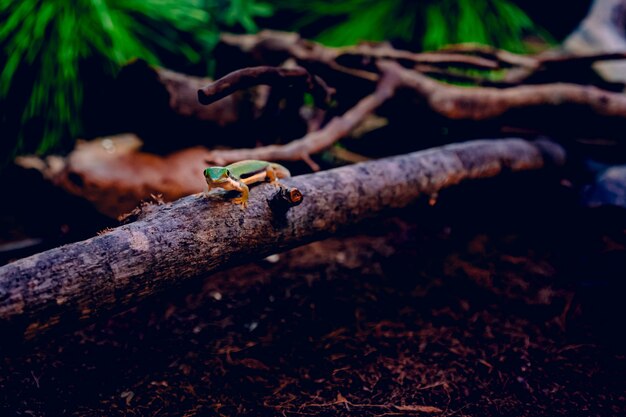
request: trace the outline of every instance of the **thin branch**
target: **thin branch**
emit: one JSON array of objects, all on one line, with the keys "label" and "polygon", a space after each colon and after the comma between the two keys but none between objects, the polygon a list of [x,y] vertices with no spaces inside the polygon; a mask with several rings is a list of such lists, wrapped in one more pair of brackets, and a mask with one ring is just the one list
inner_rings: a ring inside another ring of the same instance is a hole
[{"label": "thin branch", "polygon": [[514,67],[537,68],[537,61],[531,56],[517,54],[507,51],[498,49],[491,46],[473,43],[463,43],[461,44],[450,45],[432,53],[441,54],[447,54],[454,53],[481,57],[498,63],[498,67]]},{"label": "thin branch", "polygon": [[565,105],[574,105],[581,106],[591,115],[597,115],[605,117],[626,119],[626,95],[609,92],[596,87],[562,83],[554,84],[520,86],[503,89],[483,87],[467,88],[448,85],[436,81],[416,72],[405,70],[397,64],[392,62],[381,62],[379,66],[383,72],[394,72],[399,75],[403,88],[409,89],[418,97],[426,101],[432,110],[447,118],[457,120],[461,119],[478,121],[497,118],[514,109],[555,108]]},{"label": "thin branch", "polygon": [[208,105],[230,95],[237,91],[259,85],[269,85],[275,87],[283,88],[293,86],[297,86],[304,91],[311,93],[316,103],[320,107],[324,107],[328,105],[334,93],[334,89],[328,87],[322,79],[316,76],[312,76],[305,68],[300,67],[288,68],[284,68],[265,66],[245,68],[231,73],[208,85],[198,90],[198,99],[201,104]]},{"label": "thin branch", "polygon": [[508,86],[519,85],[526,82],[535,84],[539,83],[558,82],[565,73],[569,82],[581,84],[595,83],[604,88],[608,86],[614,89],[620,86],[603,83],[601,79],[593,80],[588,76],[592,64],[604,61],[624,60],[626,55],[620,52],[600,53],[589,51],[583,55],[574,55],[549,52],[536,55],[520,55],[488,46],[476,44],[466,44],[452,45],[438,51],[418,53],[395,49],[385,43],[377,44],[368,43],[342,48],[330,48],[317,43],[302,39],[298,34],[282,32],[263,31],[255,35],[223,35],[220,42],[228,48],[236,48],[250,59],[244,66],[270,63],[276,66],[293,57],[300,65],[324,77],[328,83],[341,85],[346,80],[345,75],[353,76],[352,82],[357,80],[375,82],[379,79],[376,68],[377,61],[392,60],[408,68],[435,68],[438,73],[450,73],[448,78],[454,80],[458,77],[458,69],[473,69],[486,70],[503,69],[508,71],[502,81],[492,81],[478,77],[481,81],[478,85]]},{"label": "thin branch", "polygon": [[303,39],[297,34],[287,32],[267,31],[262,31],[255,35],[242,35],[224,34],[220,37],[222,43],[239,49],[260,62],[265,62],[266,58],[275,65],[291,57],[302,62],[310,62],[314,61],[327,64],[333,62],[344,65],[344,61],[353,61],[366,63],[370,61],[384,59],[392,59],[409,66],[424,64],[447,67],[451,65],[471,69],[497,69],[499,64],[492,59],[455,52],[443,53],[430,52],[416,53],[404,50],[398,50],[384,43],[379,44],[365,43],[354,46],[337,48],[327,47],[315,42]]},{"label": "thin branch", "polygon": [[304,197],[301,204],[288,210],[277,223],[268,202],[276,192],[276,188],[268,184],[253,188],[248,208],[244,210],[220,196],[189,196],[172,203],[154,207],[141,219],[86,240],[50,250],[0,267],[0,318],[3,333],[10,331],[31,336],[60,324],[91,318],[112,309],[124,308],[148,296],[165,290],[192,278],[209,274],[217,270],[258,259],[326,236],[341,228],[381,214],[385,210],[407,206],[423,195],[427,196],[464,181],[497,176],[501,173],[538,170],[564,164],[566,155],[561,147],[551,143],[532,143],[519,139],[505,139],[462,143],[283,180],[287,187],[296,187]]},{"label": "thin branch", "polygon": [[414,67],[415,71],[434,79],[448,82],[463,83],[477,86],[481,86],[503,88],[514,86],[518,84],[516,79],[509,80],[508,78],[498,79],[492,79],[484,76],[474,75],[470,75],[460,71],[458,72],[447,69],[443,69],[427,65],[418,65]]},{"label": "thin branch", "polygon": [[498,62],[494,60],[472,55],[450,52],[428,52],[416,53],[404,50],[398,50],[386,44],[374,45],[366,43],[354,46],[337,49],[334,59],[339,63],[346,65],[346,62],[358,63],[365,64],[369,61],[378,60],[393,60],[405,66],[410,67],[417,65],[427,65],[447,67],[452,66],[468,69],[491,70],[499,68]]},{"label": "thin branch", "polygon": [[543,64],[541,65],[575,65],[588,66],[596,62],[603,61],[609,61],[626,60],[626,52],[594,52],[584,55],[562,54],[551,54],[541,55],[536,58]]},{"label": "thin branch", "polygon": [[[426,103],[429,109],[450,120],[469,120],[476,121],[495,120],[507,116],[511,111],[524,109],[537,112],[536,122],[548,119],[556,131],[569,129],[573,126],[584,124],[598,116],[604,117],[608,121],[620,121],[626,123],[626,95],[610,92],[591,86],[582,86],[574,84],[555,84],[520,86],[503,89],[486,87],[465,88],[445,84],[431,79],[417,72],[406,69],[392,61],[383,61],[378,64],[383,76],[374,93],[365,97],[343,115],[332,119],[323,129],[308,134],[302,138],[283,145],[273,145],[249,149],[217,150],[211,151],[209,158],[219,164],[225,164],[245,159],[282,160],[306,160],[314,170],[318,169],[317,165],[310,160],[310,156],[327,148],[350,133],[360,123],[386,101],[392,97],[397,89],[401,88],[412,94],[420,102]],[[569,105],[579,106],[588,117],[578,120],[568,120]],[[551,108],[554,113],[546,114]],[[564,123],[558,123],[560,117]]]},{"label": "thin branch", "polygon": [[249,149],[215,150],[210,153],[208,158],[217,164],[222,165],[245,159],[276,160],[305,160],[314,171],[319,170],[319,166],[310,159],[310,155],[318,152],[329,147],[340,139],[346,136],[354,129],[369,115],[390,98],[394,95],[399,79],[396,73],[392,71],[385,73],[374,92],[360,101],[351,109],[341,116],[333,119],[321,129],[307,134],[303,138],[295,140],[284,145],[272,145]]}]

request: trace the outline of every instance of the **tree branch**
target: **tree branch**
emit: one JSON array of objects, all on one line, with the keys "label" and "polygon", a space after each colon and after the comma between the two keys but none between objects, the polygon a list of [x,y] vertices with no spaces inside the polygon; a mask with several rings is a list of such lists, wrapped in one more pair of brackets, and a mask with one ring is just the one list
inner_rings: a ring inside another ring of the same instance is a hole
[{"label": "tree branch", "polygon": [[[373,82],[377,81],[376,63],[385,60],[392,60],[407,68],[425,68],[440,75],[448,74],[452,80],[459,78],[459,69],[495,70],[500,69],[507,70],[504,78],[495,82],[487,77],[463,77],[466,81],[475,82],[479,85],[510,86],[526,83],[537,84],[566,80],[571,83],[586,84],[597,84],[601,87],[619,88],[589,75],[592,64],[604,61],[624,60],[626,56],[622,51],[626,49],[597,49],[585,50],[576,55],[550,52],[537,55],[521,55],[478,44],[464,44],[452,45],[437,51],[417,53],[396,49],[385,43],[367,43],[341,48],[331,48],[301,38],[298,34],[272,31],[263,31],[254,35],[238,35],[224,34],[221,38],[222,50],[227,50],[230,57],[236,50],[241,55],[240,66],[248,66],[264,64],[279,65],[291,58],[311,71],[322,76],[332,85],[343,86],[346,74],[352,77],[351,82],[359,80]],[[625,0],[598,0],[597,3],[623,3]]]},{"label": "tree branch", "polygon": [[298,85],[304,91],[311,93],[318,107],[326,107],[330,101],[334,93],[334,89],[329,88],[320,77],[313,76],[305,69],[301,67],[289,68],[285,68],[264,66],[246,68],[232,72],[216,81],[198,90],[198,99],[201,104],[208,105],[230,95],[239,90],[259,85],[269,85],[273,87],[285,87]]},{"label": "tree branch", "polygon": [[[247,149],[215,150],[210,152],[209,159],[219,164],[226,164],[245,159],[282,160],[305,160],[315,171],[319,167],[310,159],[310,155],[324,150],[347,135],[370,114],[392,97],[397,89],[407,90],[420,103],[426,103],[428,109],[450,120],[491,121],[497,120],[503,125],[512,112],[523,110],[527,112],[524,120],[531,120],[535,123],[548,122],[547,128],[551,128],[557,133],[577,128],[583,129],[594,117],[603,117],[605,130],[594,126],[595,132],[619,134],[620,130],[612,131],[610,127],[617,123],[626,124],[626,95],[609,92],[595,87],[561,83],[555,84],[519,86],[504,89],[485,87],[468,88],[449,85],[431,79],[417,72],[407,69],[392,61],[381,61],[377,64],[383,75],[374,93],[365,97],[343,115],[333,119],[323,128],[284,145],[272,145]],[[572,106],[578,107],[584,116],[571,121]],[[416,107],[402,111],[414,111],[417,117],[424,112]]]},{"label": "tree branch", "polygon": [[236,161],[248,159],[273,160],[304,160],[315,171],[319,170],[319,166],[311,160],[310,155],[329,147],[356,128],[364,119],[386,101],[393,96],[400,80],[395,72],[389,72],[384,75],[373,94],[364,98],[355,106],[343,115],[333,119],[322,129],[309,133],[304,137],[290,142],[284,145],[270,145],[256,148],[246,149],[216,150],[209,153],[208,159],[220,165],[225,165]]},{"label": "tree branch", "polygon": [[588,113],[605,117],[626,119],[626,95],[609,92],[596,87],[562,83],[554,84],[520,86],[502,89],[484,87],[466,88],[448,85],[435,81],[421,74],[401,68],[398,64],[391,62],[382,62],[378,65],[383,71],[399,73],[403,87],[412,91],[417,97],[426,101],[432,110],[449,119],[486,120],[499,117],[512,110],[524,108],[545,110],[550,108],[568,112],[569,108],[560,106],[575,105],[583,107]]},{"label": "tree branch", "polygon": [[465,53],[457,53],[453,51],[413,53],[409,51],[396,49],[385,43],[363,43],[358,45],[338,48],[327,47],[315,42],[303,39],[296,33],[270,31],[266,30],[254,35],[243,35],[223,34],[220,39],[222,44],[239,49],[256,62],[276,65],[291,57],[302,62],[318,62],[328,64],[334,63],[343,65],[347,64],[366,65],[370,61],[381,59],[391,59],[409,67],[420,64],[445,67],[454,66],[471,69],[495,69],[499,67],[498,63],[490,57],[473,56]]},{"label": "tree branch", "polygon": [[60,324],[93,317],[110,309],[126,306],[187,279],[262,257],[327,236],[340,228],[377,215],[387,209],[405,207],[422,195],[432,195],[443,189],[467,180],[493,177],[505,172],[539,170],[552,165],[561,166],[566,160],[561,146],[550,143],[531,143],[517,139],[468,142],[350,166],[284,180],[285,186],[298,188],[304,196],[301,204],[284,212],[274,213],[268,202],[277,191],[270,184],[253,188],[248,209],[244,210],[219,196],[203,197],[196,195],[183,198],[173,203],[153,207],[139,220],[84,241],[53,249],[0,267],[0,322],[28,336]]}]

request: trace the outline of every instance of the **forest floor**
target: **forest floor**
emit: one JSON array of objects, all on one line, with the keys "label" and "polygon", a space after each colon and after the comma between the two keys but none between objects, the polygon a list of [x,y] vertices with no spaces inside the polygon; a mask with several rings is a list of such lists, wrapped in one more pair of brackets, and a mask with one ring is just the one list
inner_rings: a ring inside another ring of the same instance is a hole
[{"label": "forest floor", "polygon": [[275,259],[256,262],[219,273],[148,300],[134,308],[71,332],[52,334],[24,345],[0,344],[0,416],[273,416],[390,416],[394,415],[515,416],[626,415],[626,345],[624,341],[626,238],[623,212],[578,209],[574,196],[566,187],[520,177],[503,182],[485,181],[443,192],[434,208],[424,201],[387,219],[372,221],[337,236],[292,250]]}]

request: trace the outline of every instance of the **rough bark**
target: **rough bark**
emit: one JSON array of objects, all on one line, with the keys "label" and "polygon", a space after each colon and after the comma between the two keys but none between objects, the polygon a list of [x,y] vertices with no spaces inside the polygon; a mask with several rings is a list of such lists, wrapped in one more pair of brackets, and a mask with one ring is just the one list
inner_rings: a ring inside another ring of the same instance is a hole
[{"label": "rough bark", "polygon": [[114,307],[126,306],[184,280],[275,253],[327,236],[344,226],[357,223],[389,209],[407,206],[423,195],[436,195],[438,191],[466,180],[493,177],[505,172],[536,170],[565,163],[565,154],[560,146],[547,142],[532,143],[519,139],[468,142],[350,166],[284,180],[286,186],[297,187],[305,197],[303,203],[283,213],[273,212],[268,202],[277,191],[270,184],[253,188],[248,208],[244,210],[218,195],[207,198],[200,195],[188,196],[170,204],[151,207],[140,220],[117,228],[85,241],[63,246],[0,267],[0,319],[11,328],[29,336],[59,324],[92,317]]}]

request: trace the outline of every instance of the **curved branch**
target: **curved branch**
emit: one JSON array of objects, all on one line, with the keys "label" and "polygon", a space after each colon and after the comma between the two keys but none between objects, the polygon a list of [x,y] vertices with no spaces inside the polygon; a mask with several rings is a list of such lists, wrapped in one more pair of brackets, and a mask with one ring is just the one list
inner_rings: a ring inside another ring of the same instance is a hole
[{"label": "curved branch", "polygon": [[537,60],[531,56],[516,54],[505,50],[501,50],[491,46],[473,43],[461,43],[447,46],[432,53],[439,54],[460,54],[481,57],[485,59],[497,62],[499,67],[520,67],[532,69],[537,68]]},{"label": "curved branch", "polygon": [[[324,150],[347,135],[370,114],[393,96],[396,90],[401,88],[406,90],[421,102],[425,102],[432,111],[450,120],[469,120],[474,121],[497,120],[502,121],[513,110],[526,110],[535,112],[537,120],[549,120],[557,131],[563,131],[586,123],[598,116],[604,117],[607,121],[620,121],[626,124],[626,95],[609,92],[595,87],[561,83],[553,84],[520,86],[507,88],[477,87],[468,88],[449,85],[431,79],[417,72],[406,69],[392,61],[384,61],[377,64],[383,75],[374,93],[365,97],[343,115],[333,119],[323,128],[284,145],[273,145],[249,149],[215,150],[210,152],[209,159],[222,165],[245,159],[282,160],[304,160],[315,170],[319,167],[310,160],[310,155]],[[578,120],[568,120],[570,108],[566,105],[575,105],[584,111],[584,116]],[[551,110],[555,113],[546,115],[546,110]]]},{"label": "curved branch", "polygon": [[276,87],[287,87],[297,85],[303,90],[311,93],[316,103],[320,107],[324,107],[330,102],[331,98],[334,93],[334,89],[328,87],[322,79],[312,75],[303,67],[285,68],[266,66],[259,66],[238,70],[233,72],[198,90],[198,99],[201,104],[208,105],[230,95],[237,91],[259,85],[268,85]]},{"label": "curved branch", "polygon": [[433,80],[416,72],[406,70],[394,62],[381,62],[379,66],[383,72],[394,72],[399,75],[402,87],[411,91],[418,97],[426,101],[432,110],[447,118],[457,120],[461,119],[478,121],[497,118],[514,109],[528,108],[553,107],[568,105],[578,105],[585,109],[588,113],[605,117],[614,117],[626,119],[626,95],[609,92],[595,87],[561,83],[553,84],[520,86],[503,89],[484,87],[466,88],[448,85]]},{"label": "curved branch", "polygon": [[[263,31],[255,35],[239,35],[223,34],[220,43],[227,49],[233,49],[248,59],[239,64],[243,66],[266,64],[278,65],[290,58],[294,59],[301,65],[324,77],[328,83],[344,86],[346,82],[356,81],[377,82],[376,63],[385,60],[392,60],[408,68],[424,69],[428,68],[440,75],[453,80],[464,77],[457,72],[464,68],[484,70],[504,69],[507,73],[503,79],[496,81],[476,76],[461,80],[483,85],[489,85],[505,87],[524,83],[541,84],[566,79],[571,83],[586,84],[593,83],[605,88],[618,89],[620,85],[612,85],[589,76],[589,72],[591,64],[618,65],[609,61],[626,59],[626,54],[620,52],[610,53],[599,53],[595,50],[587,50],[584,55],[575,55],[550,52],[537,55],[520,55],[488,46],[476,44],[464,44],[452,45],[437,51],[417,53],[403,50],[397,50],[385,43],[366,43],[354,46],[339,48],[326,47],[320,44],[302,39],[298,34],[285,32]],[[625,0],[605,0],[609,2],[622,2]]]},{"label": "curved branch", "polygon": [[249,55],[259,63],[263,63],[267,60],[275,65],[289,58],[294,58],[301,62],[310,62],[314,61],[329,65],[333,63],[342,64],[343,61],[353,61],[365,62],[383,59],[392,59],[409,66],[421,64],[446,67],[451,65],[471,69],[495,69],[499,67],[498,62],[490,57],[472,56],[464,53],[448,52],[425,52],[419,53],[403,50],[398,50],[384,43],[375,44],[369,43],[363,43],[358,45],[338,48],[327,47],[315,42],[303,39],[297,33],[270,31],[266,30],[254,35],[241,35],[225,34],[221,35],[220,40],[223,44],[237,48]]},{"label": "curved branch", "polygon": [[273,160],[305,160],[314,171],[319,170],[319,166],[310,159],[310,155],[327,148],[350,133],[354,129],[370,114],[386,101],[393,96],[399,83],[399,78],[395,72],[388,72],[383,76],[374,93],[364,98],[344,114],[331,120],[328,124],[321,129],[307,134],[302,138],[292,141],[284,145],[272,145],[248,149],[214,150],[209,153],[208,159],[220,165],[225,165],[236,161],[248,159]]},{"label": "curved branch", "polygon": [[489,70],[498,69],[500,66],[497,60],[467,54],[443,51],[414,53],[409,51],[396,49],[386,44],[374,45],[368,43],[345,48],[337,49],[335,59],[339,63],[345,65],[346,62],[361,63],[374,60],[393,60],[405,66],[410,67],[417,65],[428,65],[445,68],[451,66],[469,69]]},{"label": "curved branch", "polygon": [[183,281],[234,265],[247,262],[324,237],[342,227],[362,221],[391,208],[405,207],[423,195],[430,195],[463,181],[497,176],[503,172],[538,170],[554,165],[561,166],[565,160],[564,151],[558,145],[549,143],[531,143],[518,139],[468,142],[350,166],[284,180],[285,186],[298,188],[305,197],[301,204],[277,215],[267,202],[277,191],[269,184],[253,188],[248,208],[244,211],[219,195],[208,198],[197,195],[185,197],[173,203],[152,207],[142,219],[106,232],[90,239],[50,250],[0,267],[0,322],[8,329],[30,336],[60,324],[91,318],[108,310],[128,306],[147,296],[170,288]]}]

